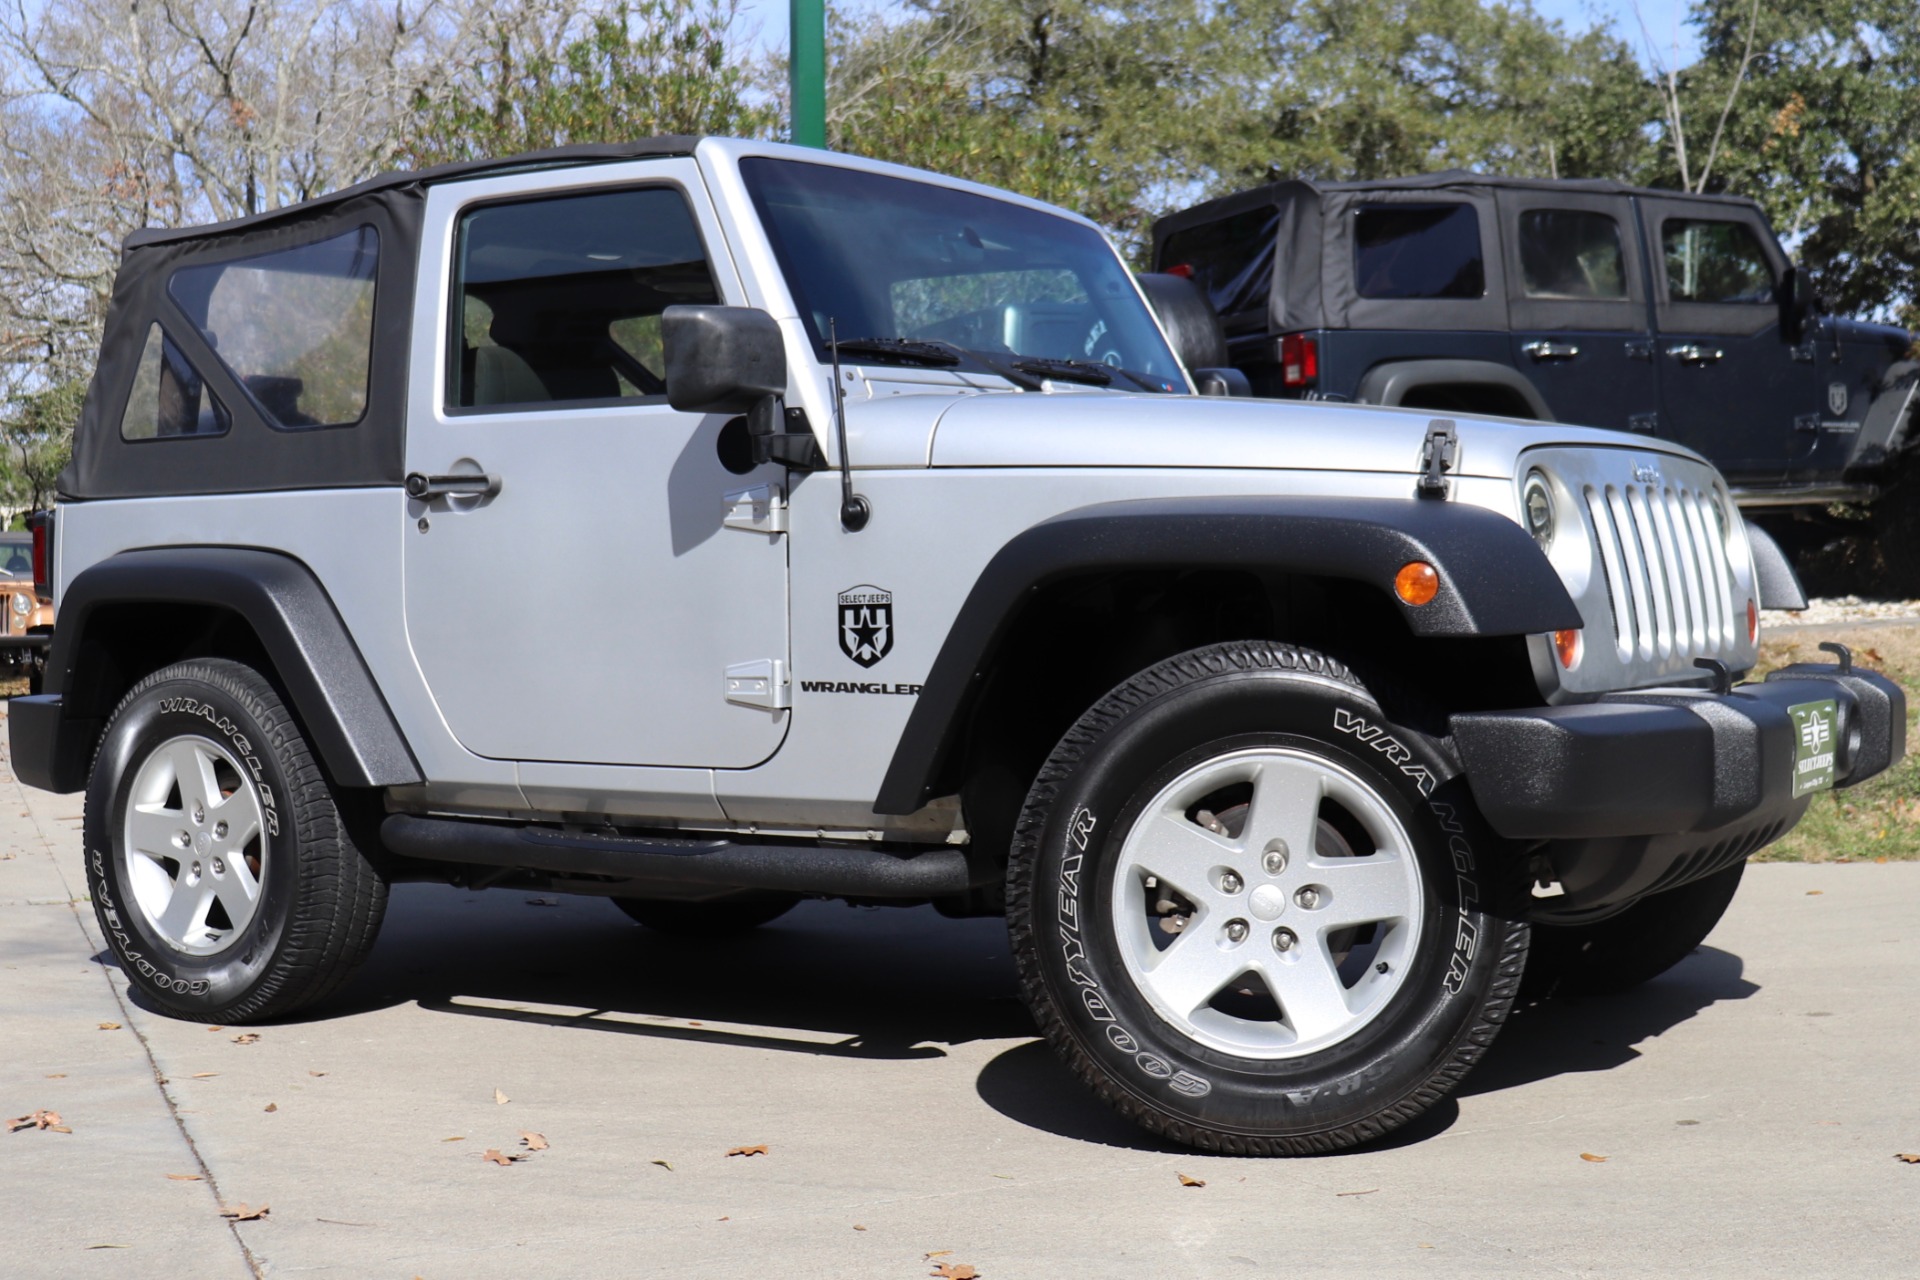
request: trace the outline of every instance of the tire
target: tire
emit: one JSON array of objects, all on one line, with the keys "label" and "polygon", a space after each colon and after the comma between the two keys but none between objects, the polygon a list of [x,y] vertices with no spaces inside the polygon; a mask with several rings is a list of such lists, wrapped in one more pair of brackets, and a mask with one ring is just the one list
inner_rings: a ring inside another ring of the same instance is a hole
[{"label": "tire", "polygon": [[[1442,1098],[1486,1051],[1516,998],[1529,932],[1514,910],[1519,864],[1477,817],[1454,759],[1426,736],[1392,722],[1349,670],[1321,654],[1272,642],[1236,642],[1190,651],[1140,674],[1107,695],[1066,734],[1038,774],[1021,817],[1009,863],[1009,928],[1025,996],[1044,1034],[1071,1069],[1105,1101],[1150,1132],[1206,1150],[1259,1155],[1307,1154],[1346,1148],[1389,1132]],[[1291,789],[1324,797],[1313,819],[1261,805]]]},{"label": "tire", "polygon": [[1583,926],[1536,923],[1522,994],[1532,999],[1554,995],[1593,996],[1622,993],[1657,977],[1690,955],[1714,929],[1737,892],[1746,865],[1744,860],[1720,872],[1646,898],[1615,915]]},{"label": "tire", "polygon": [[801,900],[798,895],[770,892],[753,892],[710,901],[681,901],[658,899],[616,898],[613,903],[637,923],[653,930],[678,936],[720,936],[747,931],[771,922],[790,911]]},{"label": "tire", "polygon": [[204,659],[175,664],[143,679],[126,695],[107,724],[90,775],[85,811],[86,868],[95,910],[109,947],[135,987],[168,1013],[195,1021],[237,1023],[279,1017],[334,992],[370,950],[383,915],[388,886],[348,833],[348,824],[299,727],[266,678],[234,660]]}]

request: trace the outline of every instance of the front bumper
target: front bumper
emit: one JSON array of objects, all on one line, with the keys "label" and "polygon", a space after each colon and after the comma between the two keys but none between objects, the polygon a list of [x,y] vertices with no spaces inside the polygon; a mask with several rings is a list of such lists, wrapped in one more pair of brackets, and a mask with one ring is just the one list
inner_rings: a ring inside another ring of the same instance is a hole
[{"label": "front bumper", "polygon": [[1834,702],[1833,785],[1854,786],[1896,765],[1905,752],[1906,708],[1903,690],[1880,674],[1852,668],[1845,658],[1839,665],[1797,664],[1725,693],[1661,690],[1607,695],[1594,702],[1516,711],[1460,714],[1452,717],[1452,734],[1477,805],[1493,830],[1510,839],[1540,845],[1564,891],[1542,909],[1559,914],[1607,909],[1718,871],[1784,835],[1804,815],[1812,794],[1795,795],[1797,729],[1789,708]]}]

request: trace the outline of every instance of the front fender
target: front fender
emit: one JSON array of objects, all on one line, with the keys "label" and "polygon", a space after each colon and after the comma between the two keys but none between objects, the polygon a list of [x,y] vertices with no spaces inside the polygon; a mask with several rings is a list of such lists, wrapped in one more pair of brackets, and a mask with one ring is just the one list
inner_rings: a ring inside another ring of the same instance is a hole
[{"label": "front fender", "polygon": [[[981,572],[950,629],[900,739],[874,807],[879,814],[911,814],[930,799],[934,781],[960,733],[969,699],[1005,639],[1023,596],[1082,572],[1139,568],[1247,568],[1363,582],[1389,594],[1415,637],[1484,637],[1536,634],[1582,626],[1579,611],[1544,555],[1519,524],[1492,511],[1441,500],[1249,496],[1135,500],[1100,504],[1071,511],[1033,526],[1009,541]],[[1392,593],[1399,568],[1414,560],[1427,561],[1439,572],[1440,592],[1425,606],[1405,606]]]}]

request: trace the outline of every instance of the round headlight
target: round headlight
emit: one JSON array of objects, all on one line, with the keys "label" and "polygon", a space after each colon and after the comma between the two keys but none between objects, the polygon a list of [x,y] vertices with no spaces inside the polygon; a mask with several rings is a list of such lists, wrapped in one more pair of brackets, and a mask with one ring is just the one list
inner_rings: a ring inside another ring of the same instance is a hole
[{"label": "round headlight", "polygon": [[1542,472],[1536,471],[1529,475],[1523,489],[1523,505],[1525,521],[1529,531],[1543,550],[1548,548],[1553,538],[1556,516],[1554,498]]},{"label": "round headlight", "polygon": [[29,614],[33,607],[33,601],[31,596],[23,593],[17,593],[12,596],[12,607],[15,614],[22,616]]}]

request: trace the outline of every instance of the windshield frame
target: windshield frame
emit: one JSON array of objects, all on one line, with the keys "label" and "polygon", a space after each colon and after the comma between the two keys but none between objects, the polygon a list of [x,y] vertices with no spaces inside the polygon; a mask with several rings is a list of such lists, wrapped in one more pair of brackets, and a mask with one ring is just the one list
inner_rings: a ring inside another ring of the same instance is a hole
[{"label": "windshield frame", "polygon": [[[989,202],[1007,208],[1010,223],[1024,224],[1023,230],[1045,226],[1038,219],[1058,221],[1077,243],[1061,257],[1098,253],[1094,274],[1078,281],[1084,292],[1100,279],[1104,306],[1134,307],[1133,318],[1140,326],[1125,337],[1144,359],[1162,362],[1166,373],[1076,357],[1071,362],[1096,365],[1113,373],[1108,389],[1130,393],[1195,394],[1189,374],[1130,268],[1100,226],[1077,214],[992,187],[876,161],[812,152],[796,155],[787,147],[758,147],[728,156],[745,208],[750,210],[773,272],[787,296],[786,316],[798,321],[802,343],[823,366],[833,364],[832,343],[805,295],[805,268],[794,261],[794,250],[769,210],[756,165],[839,171],[851,179],[904,184],[951,194],[956,200]],[[937,367],[868,350],[840,353],[842,365],[876,366],[902,372],[911,367],[913,380],[975,386],[982,375],[1020,385],[1027,379],[1007,375],[1006,366],[1029,359],[1068,364],[1068,358],[1045,350],[1015,351],[1003,344],[974,347],[932,338],[963,357],[955,367]],[[832,336],[841,340],[918,338],[902,332],[856,332],[858,317],[852,326],[842,321]],[[893,287],[923,277],[875,275],[869,282]],[[957,280],[973,274],[985,279],[998,271],[947,272]],[[1117,289],[1102,278],[1107,265],[1124,285]],[[1060,379],[1086,391],[1098,389],[1090,380]],[[898,323],[878,328],[902,329]]]}]

